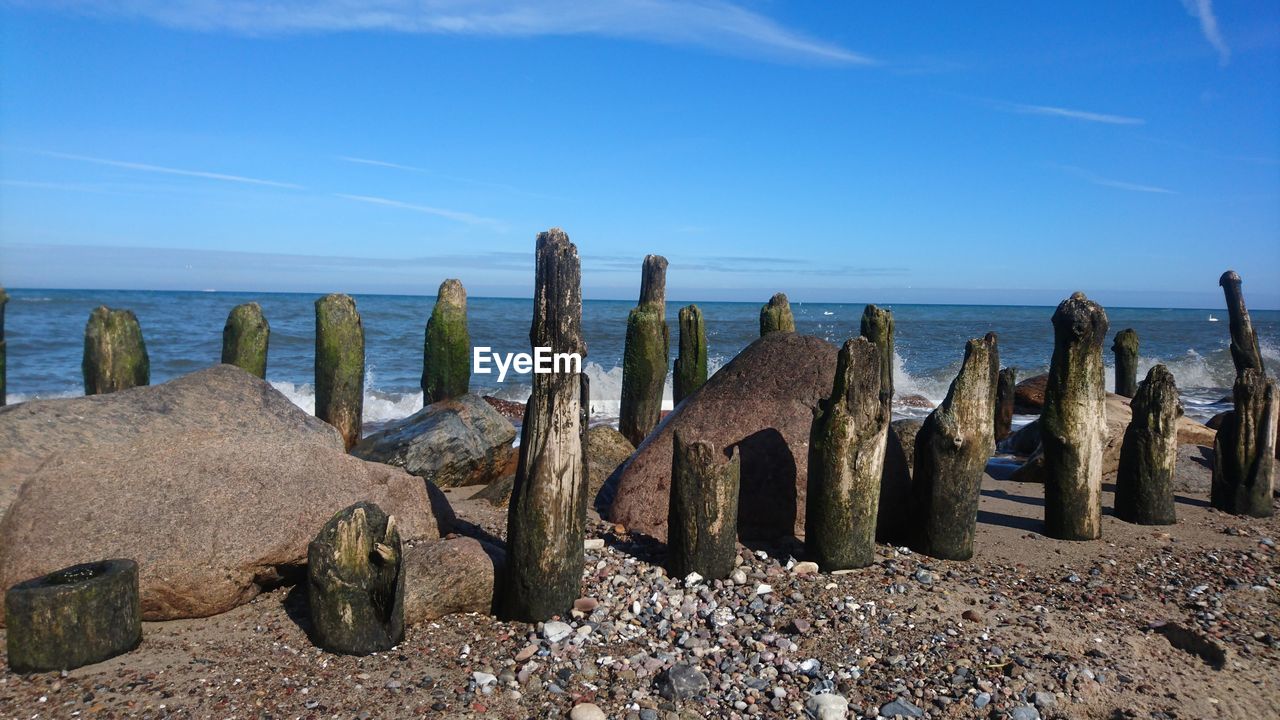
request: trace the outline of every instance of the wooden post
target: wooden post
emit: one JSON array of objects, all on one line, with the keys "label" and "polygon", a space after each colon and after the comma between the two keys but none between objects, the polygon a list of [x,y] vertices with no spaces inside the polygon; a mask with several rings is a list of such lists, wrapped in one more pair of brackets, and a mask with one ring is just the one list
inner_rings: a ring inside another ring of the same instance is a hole
[{"label": "wooden post", "polygon": [[4,313],[9,297],[4,288],[0,286],[0,407],[6,406],[6,375],[7,371],[6,362],[6,350],[4,330]]},{"label": "wooden post", "polygon": [[795,326],[794,318],[786,294],[777,292],[762,308],[760,314],[760,335],[763,336],[771,332],[795,332]]},{"label": "wooden post", "polygon": [[[497,604],[500,617],[535,623],[566,612],[579,595],[583,564],[587,495],[587,480],[583,452],[589,407],[589,392],[584,373],[533,374],[531,395],[525,411],[517,471],[508,511],[507,558],[502,593]],[[530,335],[531,345],[551,347],[553,352],[587,354],[581,330],[581,274],[577,249],[559,228],[539,234],[537,242],[534,311]]]},{"label": "wooden post", "polygon": [[683,578],[694,572],[708,579],[720,579],[728,577],[735,567],[740,469],[738,449],[734,448],[728,459],[712,445],[702,441],[688,442],[677,432],[673,437],[673,464],[668,519],[668,570],[673,578]]},{"label": "wooden post", "polygon": [[926,419],[916,437],[912,489],[912,510],[917,516],[915,541],[911,545],[918,551],[940,559],[966,560],[972,557],[982,479],[986,464],[994,449],[994,381],[998,373],[998,358],[994,335],[988,334],[985,338],[968,340],[961,370],[951,385],[946,398]]},{"label": "wooden post", "polygon": [[1132,417],[1123,437],[1116,481],[1115,508],[1117,517],[1128,522],[1146,525],[1165,525],[1177,522],[1173,490],[1174,474],[1177,457],[1177,425],[1183,414],[1174,377],[1164,365],[1158,364],[1151,368],[1145,380],[1139,385],[1131,403]]},{"label": "wooden post", "polygon": [[1272,513],[1277,428],[1280,403],[1275,380],[1267,377],[1261,369],[1244,366],[1233,387],[1234,410],[1226,413],[1215,439],[1215,460],[1211,490],[1211,505],[1228,513],[1258,517],[1269,517]]},{"label": "wooden post", "polygon": [[1010,435],[1012,431],[1012,419],[1014,412],[1014,403],[1016,391],[1016,367],[1006,367],[999,371],[996,394],[996,403],[994,425],[995,440],[999,442]]},{"label": "wooden post", "polygon": [[1115,354],[1115,393],[1124,397],[1133,398],[1137,391],[1137,366],[1139,351],[1139,339],[1137,333],[1132,329],[1125,329],[1116,334],[1112,349]]},{"label": "wooden post", "polygon": [[221,363],[235,365],[260,378],[265,378],[268,354],[270,328],[259,304],[254,301],[236,306],[229,314],[224,327]]},{"label": "wooden post", "polygon": [[1257,337],[1244,301],[1241,287],[1243,281],[1235,271],[1227,270],[1220,278],[1219,284],[1223,288],[1229,315],[1231,340],[1230,350],[1239,377],[1246,368],[1264,370],[1263,362]]},{"label": "wooden post", "polygon": [[679,355],[675,362],[673,384],[673,399],[677,405],[706,382],[708,374],[708,357],[703,316],[697,305],[689,305],[679,310]]},{"label": "wooden post", "polygon": [[467,296],[463,286],[458,279],[447,279],[439,286],[437,298],[425,330],[423,371],[421,383],[425,405],[460,396],[468,393],[471,368],[471,346],[467,318]]},{"label": "wooden post", "polygon": [[864,336],[846,342],[839,354],[835,380],[831,396],[820,401],[811,429],[809,452],[805,526],[805,548],[822,569],[828,571],[864,567],[874,562],[876,529],[890,410],[884,401],[880,349]]},{"label": "wooden post", "polygon": [[662,397],[668,368],[669,348],[669,329],[665,319],[665,275],[668,263],[664,256],[648,255],[643,262],[641,292],[638,305],[629,313],[624,351],[619,430],[634,445],[638,446],[660,420]]},{"label": "wooden post", "polygon": [[338,429],[344,440],[346,449],[350,450],[361,438],[365,360],[363,327],[355,302],[350,296],[343,294],[329,294],[315,301],[316,323],[315,348],[315,415]]},{"label": "wooden post", "polygon": [[364,655],[389,649],[401,642],[404,634],[403,604],[404,578],[400,537],[394,516],[389,516],[376,504],[360,502],[337,513],[326,523],[308,547],[308,594],[314,641],[318,646],[331,652],[353,655]]},{"label": "wooden post", "polygon": [[82,367],[86,395],[104,394],[139,386],[149,385],[150,375],[149,358],[138,320],[131,310],[115,310],[100,305],[92,311],[86,326]]},{"label": "wooden post", "polygon": [[1105,414],[1106,397],[1101,349],[1108,327],[1108,319],[1102,307],[1078,292],[1059,305],[1052,319],[1055,332],[1055,341],[1040,422],[1045,464],[1045,518],[1047,535],[1066,540],[1089,540],[1101,537],[1102,462],[1107,433]]}]

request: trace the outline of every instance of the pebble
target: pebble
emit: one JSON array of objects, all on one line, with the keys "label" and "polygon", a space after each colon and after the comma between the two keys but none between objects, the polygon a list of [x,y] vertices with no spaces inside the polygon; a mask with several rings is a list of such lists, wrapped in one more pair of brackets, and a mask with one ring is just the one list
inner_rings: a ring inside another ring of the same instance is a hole
[{"label": "pebble", "polygon": [[1040,713],[1036,708],[1028,705],[1022,705],[1012,709],[1010,716],[1010,720],[1040,720]]},{"label": "pebble", "polygon": [[592,703],[583,703],[573,707],[569,714],[570,720],[607,720],[607,716],[601,708]]},{"label": "pebble", "polygon": [[704,694],[711,687],[706,675],[696,668],[686,663],[678,663],[657,678],[656,684],[660,695],[669,700],[679,700],[691,698]]},{"label": "pebble", "polygon": [[796,575],[809,575],[819,573],[819,567],[816,562],[808,561],[803,561],[795,564],[792,568],[792,573]]},{"label": "pebble", "polygon": [[598,550],[604,548],[604,540],[601,538],[588,538],[584,540],[584,550]]},{"label": "pebble", "polygon": [[513,657],[516,662],[523,662],[527,660],[537,653],[539,649],[539,646],[535,644],[531,644],[526,646],[522,649]]},{"label": "pebble", "polygon": [[844,720],[848,715],[848,701],[843,696],[831,693],[825,693],[810,696],[805,704],[806,713],[816,720]]},{"label": "pebble", "polygon": [[1039,691],[1034,693],[1033,700],[1035,706],[1042,709],[1052,707],[1056,704],[1056,698],[1053,693]]},{"label": "pebble", "polygon": [[981,709],[987,706],[991,700],[991,694],[987,692],[981,692],[974,697],[974,705],[976,709]]},{"label": "pebble", "polygon": [[574,632],[571,626],[565,623],[558,621],[550,621],[543,624],[543,636],[546,641],[550,643],[557,643],[569,637]]},{"label": "pebble", "polygon": [[481,689],[497,683],[497,679],[495,675],[485,672],[476,671],[472,673],[473,680],[477,688]]},{"label": "pebble", "polygon": [[902,698],[898,698],[893,701],[882,706],[879,710],[878,714],[888,718],[899,717],[905,717],[910,718],[923,717],[924,712],[923,709]]}]

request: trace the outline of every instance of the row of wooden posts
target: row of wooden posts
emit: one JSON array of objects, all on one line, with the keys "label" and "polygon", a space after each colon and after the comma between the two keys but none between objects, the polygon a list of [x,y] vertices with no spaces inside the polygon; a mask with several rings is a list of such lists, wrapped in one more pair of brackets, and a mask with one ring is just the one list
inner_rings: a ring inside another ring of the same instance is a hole
[{"label": "row of wooden posts", "polygon": [[[872,564],[876,540],[907,544],[933,557],[961,560],[972,557],[981,481],[996,441],[1010,432],[1015,378],[1013,368],[1000,368],[996,334],[967,341],[963,364],[946,397],[918,430],[912,475],[890,478],[885,461],[893,399],[894,320],[891,312],[870,304],[862,317],[859,335],[840,348],[831,396],[821,400],[810,431],[805,548],[824,571],[857,568]],[[498,611],[504,617],[538,622],[563,612],[578,595],[582,567],[587,485],[582,451],[590,407],[587,376],[580,372],[535,375],[522,426],[518,468],[508,516],[508,556]],[[1077,292],[1059,305],[1052,318],[1055,342],[1040,421],[1045,468],[1045,522],[1047,535],[1066,540],[1095,540],[1101,533],[1102,456],[1107,437],[1102,346],[1109,325],[1104,308]],[[1231,353],[1236,366],[1235,407],[1218,432],[1211,499],[1215,507],[1234,514],[1270,516],[1278,401],[1275,382],[1265,376],[1258,344],[1234,271],[1221,277],[1231,318]],[[1142,525],[1174,523],[1173,482],[1180,405],[1173,376],[1160,364],[1137,384],[1138,335],[1126,329],[1115,336],[1117,393],[1132,397],[1133,418],[1123,437],[1116,495],[1116,515]],[[674,438],[668,531],[669,569],[676,576],[726,577],[733,569],[741,459],[738,454],[680,434]],[[665,318],[666,259],[652,254],[644,259],[639,304],[628,314],[619,429],[637,446],[658,424],[668,363],[669,333]],[[335,293],[316,300],[316,415],[337,427],[350,447],[360,438],[364,369],[364,334],[353,298]],[[581,275],[577,249],[562,230],[553,228],[537,238],[532,346],[586,354],[581,325]],[[149,382],[149,366],[139,325],[132,312],[98,307],[87,324],[83,365],[86,394],[109,392]],[[465,290],[457,280],[446,280],[426,327],[422,385],[426,404],[467,392],[470,370]],[[222,360],[264,377],[270,329],[256,302],[233,308],[224,329]],[[707,378],[707,346],[702,312],[694,304],[679,310],[679,353],[673,369],[676,402],[693,393]],[[796,330],[787,297],[779,292],[760,311],[760,335]],[[3,306],[0,302],[0,354],[3,349]]]}]

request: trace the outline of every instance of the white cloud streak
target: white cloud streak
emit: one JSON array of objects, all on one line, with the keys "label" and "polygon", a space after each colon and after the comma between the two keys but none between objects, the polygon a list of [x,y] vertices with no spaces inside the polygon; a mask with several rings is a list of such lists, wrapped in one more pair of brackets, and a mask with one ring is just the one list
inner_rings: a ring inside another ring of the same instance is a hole
[{"label": "white cloud streak", "polygon": [[31,151],[43,156],[102,165],[144,172],[190,177],[236,183],[290,189],[303,189],[303,185],[214,172],[174,168],[135,162],[123,161],[50,151]]},{"label": "white cloud streak", "polygon": [[1229,63],[1230,51],[1221,33],[1211,0],[1182,0],[1182,3],[1189,15],[1198,19],[1203,36],[1218,53],[1220,66],[1225,66]]},{"label": "white cloud streak", "polygon": [[856,65],[877,64],[872,58],[792,30],[761,14],[722,0],[277,0],[265,3],[254,0],[56,0],[52,3],[24,0],[24,4],[45,9],[51,5],[83,15],[142,19],[175,28],[256,36],[281,34],[368,31],[508,37],[599,35],[678,45],[700,46],[719,52],[756,57]]},{"label": "white cloud streak", "polygon": [[1024,114],[1032,114],[1066,118],[1096,123],[1120,125],[1145,125],[1145,120],[1138,118],[1050,106],[1011,103],[1005,106],[1012,111]]},{"label": "white cloud streak", "polygon": [[409,203],[381,197],[340,193],[334,193],[335,197],[353,201],[407,210],[436,216],[471,225],[487,225],[497,227],[501,225],[499,221],[491,218],[487,218],[464,212],[428,206]]},{"label": "white cloud streak", "polygon": [[1158,194],[1179,194],[1175,191],[1164,187],[1128,182],[1103,177],[1085,169],[1073,166],[1052,166],[1087,180],[1096,185],[1135,192]]}]

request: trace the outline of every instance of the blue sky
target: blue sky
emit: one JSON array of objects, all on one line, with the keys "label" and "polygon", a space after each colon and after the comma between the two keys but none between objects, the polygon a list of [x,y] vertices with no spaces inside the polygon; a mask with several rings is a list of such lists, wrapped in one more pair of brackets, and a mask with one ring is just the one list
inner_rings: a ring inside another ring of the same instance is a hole
[{"label": "blue sky", "polygon": [[1220,271],[1238,269],[1252,307],[1280,307],[1280,4],[1189,0],[1059,3],[868,3],[621,0],[617,2],[404,0],[281,0],[269,4],[220,0],[0,1],[0,281],[9,286],[433,293],[443,277],[459,276],[474,295],[527,296],[532,286],[532,244],[538,230],[563,226],[581,250],[587,297],[633,298],[644,253],[667,255],[672,299],[763,299],[778,289],[801,301],[1053,303],[1075,288],[1112,304],[1217,307]]}]

